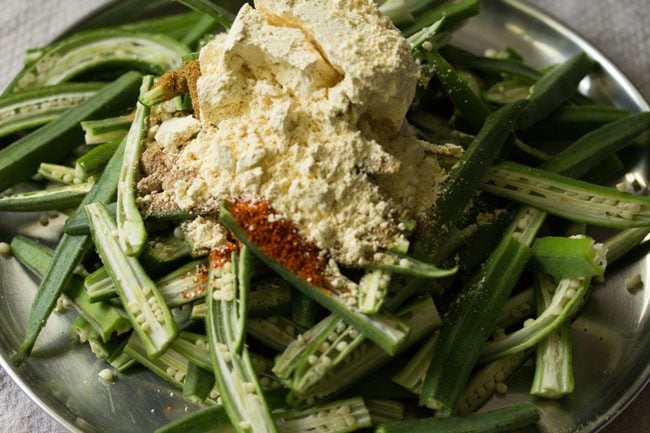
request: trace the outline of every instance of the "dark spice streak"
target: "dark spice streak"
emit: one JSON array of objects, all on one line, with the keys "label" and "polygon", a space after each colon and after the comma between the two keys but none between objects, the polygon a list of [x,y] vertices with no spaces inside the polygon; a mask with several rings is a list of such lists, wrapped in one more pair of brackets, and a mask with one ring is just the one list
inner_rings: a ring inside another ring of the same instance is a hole
[{"label": "dark spice streak", "polygon": [[253,203],[246,201],[240,200],[233,203],[229,208],[231,214],[248,235],[252,243],[259,247],[263,253],[276,261],[284,267],[292,271],[311,284],[322,288],[327,284],[324,275],[328,258],[320,251],[316,244],[305,239],[299,232],[295,224],[285,218],[273,219],[277,214],[268,201],[264,200]]}]

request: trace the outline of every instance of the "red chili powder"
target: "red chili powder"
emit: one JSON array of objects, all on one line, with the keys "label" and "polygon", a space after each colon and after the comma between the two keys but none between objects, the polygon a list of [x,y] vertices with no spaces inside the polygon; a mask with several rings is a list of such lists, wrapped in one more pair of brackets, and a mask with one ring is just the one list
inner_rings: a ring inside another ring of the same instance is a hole
[{"label": "red chili powder", "polygon": [[220,268],[226,263],[232,261],[232,253],[239,250],[239,245],[233,242],[228,241],[222,246],[210,252],[210,265],[214,268]]},{"label": "red chili powder", "polygon": [[309,241],[300,234],[295,224],[285,218],[269,221],[269,217],[277,214],[268,201],[264,200],[253,203],[246,201],[240,200],[233,203],[229,208],[231,214],[248,235],[252,243],[259,247],[263,253],[272,258],[284,267],[289,269],[313,285],[323,287],[326,283],[324,272],[326,268],[327,260],[315,243]]}]

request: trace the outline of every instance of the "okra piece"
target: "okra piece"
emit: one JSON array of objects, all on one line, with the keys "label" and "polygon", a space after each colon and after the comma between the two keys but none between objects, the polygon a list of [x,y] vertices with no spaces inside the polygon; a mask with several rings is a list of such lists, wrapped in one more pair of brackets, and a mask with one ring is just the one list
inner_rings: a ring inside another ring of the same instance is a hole
[{"label": "okra piece", "polygon": [[[544,398],[557,399],[571,393],[574,387],[572,356],[571,322],[568,321],[562,324],[539,343],[536,348],[535,373],[529,394]],[[555,287],[554,282],[545,275],[537,273],[535,283],[535,294],[537,306],[537,314],[542,315],[551,305]]]},{"label": "okra piece", "polygon": [[528,349],[542,340],[561,325],[570,319],[580,306],[590,286],[591,278],[563,278],[558,284],[550,303],[543,313],[531,322],[524,323],[524,327],[504,338],[487,343],[481,351],[480,362],[484,363]]},{"label": "okra piece", "polygon": [[66,111],[77,106],[97,93],[103,85],[98,83],[76,83],[72,84],[64,84],[38,89],[28,90],[5,96],[0,98],[0,138],[18,132],[41,126],[60,117]]},{"label": "okra piece", "polygon": [[625,229],[650,225],[650,198],[618,191],[618,190],[590,184],[546,171],[508,162],[503,162],[491,167],[480,188],[493,194],[511,199],[572,221],[598,226]]},{"label": "okra piece", "polygon": [[521,323],[531,315],[534,311],[535,297],[534,291],[531,287],[509,298],[504,305],[496,321],[496,327],[505,328],[518,323]]},{"label": "okra piece", "polygon": [[347,433],[372,426],[370,414],[362,398],[357,397],[345,400],[332,402],[301,410],[281,411],[273,414],[279,433],[313,433],[325,431],[331,433]]},{"label": "okra piece", "polygon": [[368,268],[372,270],[375,269],[396,274],[401,274],[419,278],[431,279],[432,278],[444,278],[453,275],[457,272],[457,267],[449,269],[440,269],[436,266],[432,264],[422,262],[413,258],[389,255],[385,255],[378,263],[370,265]]},{"label": "okra piece", "polygon": [[[392,358],[377,345],[367,339],[360,344],[346,357],[340,359],[340,363],[334,369],[328,368],[329,364],[323,355],[322,349],[330,349],[325,346],[321,345],[316,354],[317,361],[314,365],[313,372],[319,374],[320,368],[327,368],[329,372],[301,395],[291,392],[287,401],[292,404],[312,404],[317,401],[329,398],[333,395],[342,391],[388,363]],[[397,314],[412,328],[410,334],[398,354],[410,348],[432,332],[441,325],[437,310],[430,296],[425,296],[402,308]],[[295,361],[291,361],[295,365]]]},{"label": "okra piece", "polygon": [[439,336],[439,332],[436,332],[424,342],[416,353],[409,361],[404,368],[391,378],[392,381],[415,394],[421,394],[423,385],[427,370],[431,360],[434,355],[434,346]]},{"label": "okra piece", "polygon": [[239,222],[231,215],[228,209],[230,205],[224,202],[221,207],[220,216],[221,222],[263,262],[299,290],[309,296],[324,307],[338,315],[348,323],[354,326],[389,353],[395,353],[401,343],[407,338],[408,328],[404,323],[389,315],[383,313],[370,316],[360,313],[356,307],[350,307],[348,303],[341,295],[329,290],[315,286],[298,275],[280,264],[273,258],[264,253],[264,245],[253,245],[246,228],[241,227]]},{"label": "okra piece", "polygon": [[120,141],[128,134],[132,121],[132,117],[128,115],[124,116],[121,116],[97,120],[90,120],[81,122],[81,126],[85,134],[85,143],[88,145],[93,145],[105,143],[112,141]]},{"label": "okra piece", "polygon": [[28,179],[37,169],[41,162],[57,162],[63,159],[81,142],[83,134],[78,122],[88,119],[104,117],[122,112],[134,104],[137,96],[137,88],[141,80],[141,75],[135,72],[129,72],[111,84],[105,86],[92,97],[68,111],[60,117],[8,146],[0,150],[0,192],[20,182]]},{"label": "okra piece", "polygon": [[164,299],[153,282],[146,274],[137,259],[128,256],[122,251],[114,234],[118,227],[102,203],[94,203],[84,207],[91,225],[93,239],[103,263],[112,279],[117,291],[137,334],[142,340],[150,356],[155,356],[165,351],[177,334],[177,328],[170,311],[166,304]]},{"label": "okra piece", "polygon": [[619,151],[632,142],[632,140],[650,128],[650,111],[631,115],[607,124],[589,133],[561,152],[542,166],[543,169],[565,175],[570,177],[579,178],[586,174],[600,162]]},{"label": "okra piece", "polygon": [[358,298],[359,310],[365,314],[377,314],[380,310],[386,297],[391,277],[391,273],[383,269],[368,270],[361,279],[358,286],[359,297]]},{"label": "okra piece", "polygon": [[183,387],[183,397],[200,404],[210,397],[210,393],[212,392],[215,385],[215,379],[212,371],[207,370],[191,362],[188,365],[187,371]]},{"label": "okra piece", "polygon": [[137,334],[133,334],[129,339],[127,344],[124,349],[124,353],[130,356],[149,370],[163,379],[177,387],[182,389],[186,380],[188,366],[190,362],[186,357],[177,352],[173,348],[168,348],[156,357],[152,357],[148,355],[148,349],[140,339]]},{"label": "okra piece", "polygon": [[70,333],[73,340],[75,342],[83,344],[88,343],[92,352],[98,359],[107,360],[115,350],[119,349],[119,343],[112,341],[105,342],[99,334],[84,317],[80,315],[74,319],[71,325]]},{"label": "okra piece", "polygon": [[[170,347],[180,354],[188,358],[193,363],[206,370],[212,371],[212,366],[211,357],[208,346],[208,341],[207,336],[186,331],[182,331],[178,337],[172,343]],[[214,379],[214,374],[211,375]]]},{"label": "okra piece", "polygon": [[277,431],[251,362],[248,350],[244,344],[246,321],[247,298],[250,279],[250,253],[245,245],[239,253],[235,252],[229,258],[226,254],[213,251],[210,255],[207,298],[208,306],[208,314],[206,324],[213,370],[221,395],[221,400],[236,431],[240,433],[252,432],[256,433]]},{"label": "okra piece", "polygon": [[266,318],[249,318],[247,326],[247,333],[266,346],[276,351],[281,352],[285,350],[298,336],[304,330],[301,326],[282,316],[273,316]]},{"label": "okra piece", "polygon": [[[333,325],[320,330],[317,335],[304,350],[293,374],[293,381],[290,387],[295,394],[304,394],[321,380],[331,371],[344,362],[356,355],[361,356],[357,350],[366,340],[363,335],[334,316],[330,316]],[[397,314],[420,328],[422,326],[419,320],[423,320],[425,309],[432,327],[436,328],[440,326],[442,322],[434,305],[425,297],[423,302],[417,303]],[[290,346],[285,353],[292,353],[292,347]],[[283,354],[275,360],[281,362]],[[304,333],[303,338],[308,339],[308,333]],[[300,347],[301,343],[299,338],[297,346]]]},{"label": "okra piece", "polygon": [[[272,414],[279,433],[315,433],[325,431],[329,433],[346,433],[372,426],[369,413],[361,398],[353,398],[346,400],[338,401],[318,406],[302,411],[282,411]],[[230,421],[224,407],[218,406],[200,410],[166,424],[155,431],[155,433],[233,433],[237,431]]]},{"label": "okra piece", "polygon": [[106,268],[102,266],[95,271],[86,276],[84,280],[84,286],[91,302],[99,302],[108,300],[117,297],[117,292],[110,276]]},{"label": "okra piece", "polygon": [[557,278],[574,277],[590,277],[604,274],[606,262],[606,252],[602,244],[596,244],[593,239],[583,235],[568,237],[546,237],[537,239],[532,243],[533,256],[530,264],[537,270]]},{"label": "okra piece", "polygon": [[[180,42],[190,47],[194,47],[198,49],[202,48],[206,36],[211,36],[220,26],[219,22],[210,16],[201,14],[200,18],[196,23],[196,25],[191,28],[180,38]],[[183,61],[186,61],[187,55],[183,57]]]},{"label": "okra piece", "polygon": [[465,417],[441,419],[437,418],[428,418],[381,425],[375,432],[380,433],[445,433],[449,432],[460,433],[488,433],[509,432],[535,424],[539,420],[540,416],[535,406],[530,403],[524,403],[490,411],[473,414]]},{"label": "okra piece", "polygon": [[466,118],[474,132],[480,131],[487,118],[490,114],[491,110],[472,89],[460,73],[448,63],[440,53],[434,50],[430,51],[422,50],[422,55],[425,61],[433,67],[434,71],[447,95],[452,101],[454,105]]},{"label": "okra piece", "polygon": [[483,92],[483,99],[492,104],[504,105],[510,103],[520,100],[527,99],[530,94],[530,90],[531,86],[528,82],[524,81],[517,77],[502,81],[495,84]]},{"label": "okra piece", "polygon": [[[318,304],[308,296],[299,291],[294,289],[294,290],[288,292],[290,296],[291,309],[293,321],[304,327],[309,328],[315,325],[319,308]],[[251,292],[251,298],[255,293],[257,292]],[[280,314],[276,310],[275,314]]]},{"label": "okra piece", "polygon": [[[506,235],[484,265],[461,291],[457,300],[450,306],[439,337],[434,346],[434,355],[427,371],[420,398],[420,403],[433,408],[442,416],[449,416],[455,408],[462,389],[480,355],[481,345],[486,341],[494,326],[497,317],[532,254],[530,248],[510,235]],[[454,365],[454,370],[449,369],[449,365]]]},{"label": "okra piece", "polygon": [[189,46],[192,44],[184,41],[187,34],[193,31],[193,29],[201,23],[203,15],[193,11],[184,13],[145,19],[125,24],[119,26],[120,29],[135,33],[149,33],[162,34],[182,42]]},{"label": "okra piece", "polygon": [[[104,342],[108,342],[113,334],[121,335],[131,330],[131,324],[118,309],[107,303],[92,303],[84,289],[83,280],[78,276],[74,274],[62,292],[69,297],[74,307],[78,312]],[[12,239],[11,245],[13,254],[23,265],[27,267],[40,277],[43,278],[52,262],[55,251],[23,236],[17,236]]]},{"label": "okra piece", "polygon": [[465,416],[475,412],[481,408],[492,396],[496,392],[504,392],[498,388],[503,387],[510,376],[516,372],[530,357],[532,353],[531,351],[524,351],[495,361],[485,366],[479,370],[473,375],[460,398],[456,411],[458,415]]},{"label": "okra piece", "polygon": [[[58,245],[51,263],[40,285],[35,299],[31,309],[27,327],[26,335],[18,353],[12,358],[15,363],[19,363],[31,353],[39,333],[46,322],[62,292],[72,277],[75,269],[92,249],[92,239],[86,235],[75,236],[64,234]],[[121,146],[112,157],[102,175],[84,199],[82,206],[91,203],[107,203],[114,199],[116,192],[120,169],[123,158],[123,146]],[[137,74],[130,79],[139,81],[141,77]]]},{"label": "okra piece", "polygon": [[459,27],[468,19],[478,14],[479,10],[479,3],[475,0],[455,0],[450,2],[446,2],[431,8],[427,7],[426,10],[418,8],[413,9],[421,13],[415,18],[415,22],[402,30],[402,33],[407,37],[411,36],[425,27],[429,26],[443,18],[444,22],[441,31],[452,31]]},{"label": "okra piece", "polygon": [[94,182],[89,181],[83,183],[47,189],[15,194],[7,196],[0,197],[0,211],[15,212],[60,211],[75,208],[81,203],[88,192],[92,189]]},{"label": "okra piece", "polygon": [[216,21],[226,29],[230,29],[236,17],[228,10],[208,0],[175,0],[180,3],[194,10],[210,17]]},{"label": "okra piece", "polygon": [[374,426],[391,422],[401,421],[404,419],[405,409],[406,409],[404,404],[396,400],[380,399],[370,399],[366,401],[366,406],[370,414],[371,420]]},{"label": "okra piece", "polygon": [[608,124],[630,116],[631,112],[620,108],[600,105],[564,105],[555,111],[545,119],[523,132],[528,137],[532,139],[568,140],[572,141],[577,140],[589,133]]},{"label": "okra piece", "polygon": [[152,236],[147,242],[142,252],[139,256],[139,260],[150,276],[157,278],[176,269],[185,264],[192,258],[191,250],[185,239],[180,239],[172,233],[165,235]]},{"label": "okra piece", "polygon": [[[205,283],[207,279],[207,268],[205,260],[197,260],[181,267],[169,274],[155,281],[155,284],[166,303],[169,308],[173,308],[178,307],[202,298],[205,296]],[[85,278],[85,285],[90,297],[94,301],[98,301],[117,297],[117,292],[112,280],[105,267],[102,267]]]},{"label": "okra piece", "polygon": [[505,75],[507,77],[516,77],[529,83],[529,85],[538,80],[543,75],[539,71],[517,60],[478,56],[454,46],[449,45],[441,48],[440,52],[448,62],[456,66],[460,66],[482,72]]},{"label": "okra piece", "polygon": [[[55,85],[68,81],[89,70],[104,66],[121,67],[157,74],[161,74],[170,69],[175,69],[181,65],[181,57],[190,52],[186,46],[171,38],[160,34],[135,33],[118,29],[100,29],[80,33],[51,46],[35,61],[24,68],[8,86],[5,93],[14,93],[24,89]],[[95,117],[99,119],[109,117],[111,113]]]},{"label": "okra piece", "polygon": [[595,63],[584,53],[580,52],[561,64],[555,67],[545,74],[533,85],[529,99],[530,103],[518,120],[518,129],[526,129],[545,118],[575,94],[579,83],[591,71]]},{"label": "okra piece", "polygon": [[[147,234],[143,220],[136,203],[136,179],[142,146],[147,134],[150,109],[138,101],[136,108],[134,119],[125,140],[124,160],[118,184],[116,219],[119,242],[123,251],[129,256],[138,256],[146,244]],[[145,76],[140,89],[140,97],[153,86],[153,76]]]},{"label": "okra piece", "polygon": [[231,423],[225,410],[222,406],[215,406],[201,409],[167,423],[155,430],[155,433],[234,433],[235,431]]},{"label": "okra piece", "polygon": [[37,173],[45,179],[64,185],[73,185],[78,184],[87,179],[87,174],[79,174],[74,168],[57,164],[41,163],[38,169]]},{"label": "okra piece", "polygon": [[435,257],[436,251],[450,230],[454,227],[485,175],[490,169],[490,165],[500,152],[511,133],[517,118],[527,105],[526,101],[520,101],[506,106],[490,114],[478,135],[456,164],[443,183],[443,191],[438,199],[433,219],[436,229],[436,234],[427,234],[425,242],[415,240],[413,244],[414,254],[416,258],[429,261]]},{"label": "okra piece", "polygon": [[607,239],[604,243],[604,247],[606,251],[606,259],[609,265],[617,261],[638,245],[642,243],[650,233],[650,227],[644,227],[642,228],[630,229],[622,231],[619,233]]},{"label": "okra piece", "polygon": [[121,143],[121,140],[111,141],[99,145],[93,148],[85,154],[77,159],[74,171],[75,175],[82,179],[86,177],[90,174],[102,170],[106,165]]}]

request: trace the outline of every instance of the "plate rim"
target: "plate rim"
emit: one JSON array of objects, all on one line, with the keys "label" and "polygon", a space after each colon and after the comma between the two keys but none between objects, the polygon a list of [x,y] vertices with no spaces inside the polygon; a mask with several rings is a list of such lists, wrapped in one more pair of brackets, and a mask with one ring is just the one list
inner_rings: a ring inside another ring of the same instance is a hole
[{"label": "plate rim", "polygon": [[[617,82],[638,108],[643,111],[650,111],[650,106],[645,98],[632,81],[623,73],[621,69],[593,44],[579,32],[573,29],[563,20],[533,4],[527,3],[522,0],[498,0],[526,14],[548,26],[575,44],[603,67]],[[611,406],[602,414],[598,414],[576,433],[599,433],[628,408],[628,407],[650,383],[650,360],[644,370],[616,403]],[[0,351],[0,365],[10,379],[43,411],[62,426],[74,433],[89,433],[73,423],[61,413],[44,401],[23,378],[19,373],[20,367],[14,366],[10,359],[5,357],[4,353]],[[72,29],[81,25],[90,18],[102,12],[112,8],[117,4],[122,3],[126,0],[110,0],[105,4],[84,15],[69,25],[53,40],[57,40]]]}]

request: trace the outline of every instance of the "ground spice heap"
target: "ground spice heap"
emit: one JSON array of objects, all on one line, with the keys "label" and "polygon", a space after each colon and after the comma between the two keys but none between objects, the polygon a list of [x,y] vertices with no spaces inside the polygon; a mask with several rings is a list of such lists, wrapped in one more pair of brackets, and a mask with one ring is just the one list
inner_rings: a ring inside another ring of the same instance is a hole
[{"label": "ground spice heap", "polygon": [[290,221],[279,216],[267,200],[252,203],[247,201],[239,200],[231,204],[229,211],[239,224],[246,232],[252,243],[258,246],[264,254],[272,258],[285,268],[289,269],[313,285],[324,288],[326,281],[324,274],[328,259],[313,242],[307,241],[299,232],[296,226]]},{"label": "ground spice heap", "polygon": [[[336,266],[365,267],[381,259],[383,253],[405,244],[408,234],[404,220],[416,219],[418,223],[429,218],[439,193],[439,186],[446,175],[429,144],[426,150],[405,118],[415,94],[419,68],[412,57],[410,44],[388,18],[381,14],[373,0],[255,0],[255,8],[245,3],[227,34],[218,35],[199,52],[199,63],[189,63],[191,70],[168,74],[159,85],[190,92],[196,113],[171,112],[152,123],[142,162],[144,177],[138,184],[141,207],[148,211],[181,209],[191,215],[201,215],[183,224],[184,235],[196,253],[218,248],[228,237],[213,215],[220,201],[267,201],[281,220],[292,221],[287,227],[296,243],[285,251],[287,260],[299,259],[289,249],[298,250],[310,241],[311,257],[329,275]],[[308,269],[305,261],[304,275],[318,281],[318,269]],[[328,258],[315,259],[321,251]]]}]

